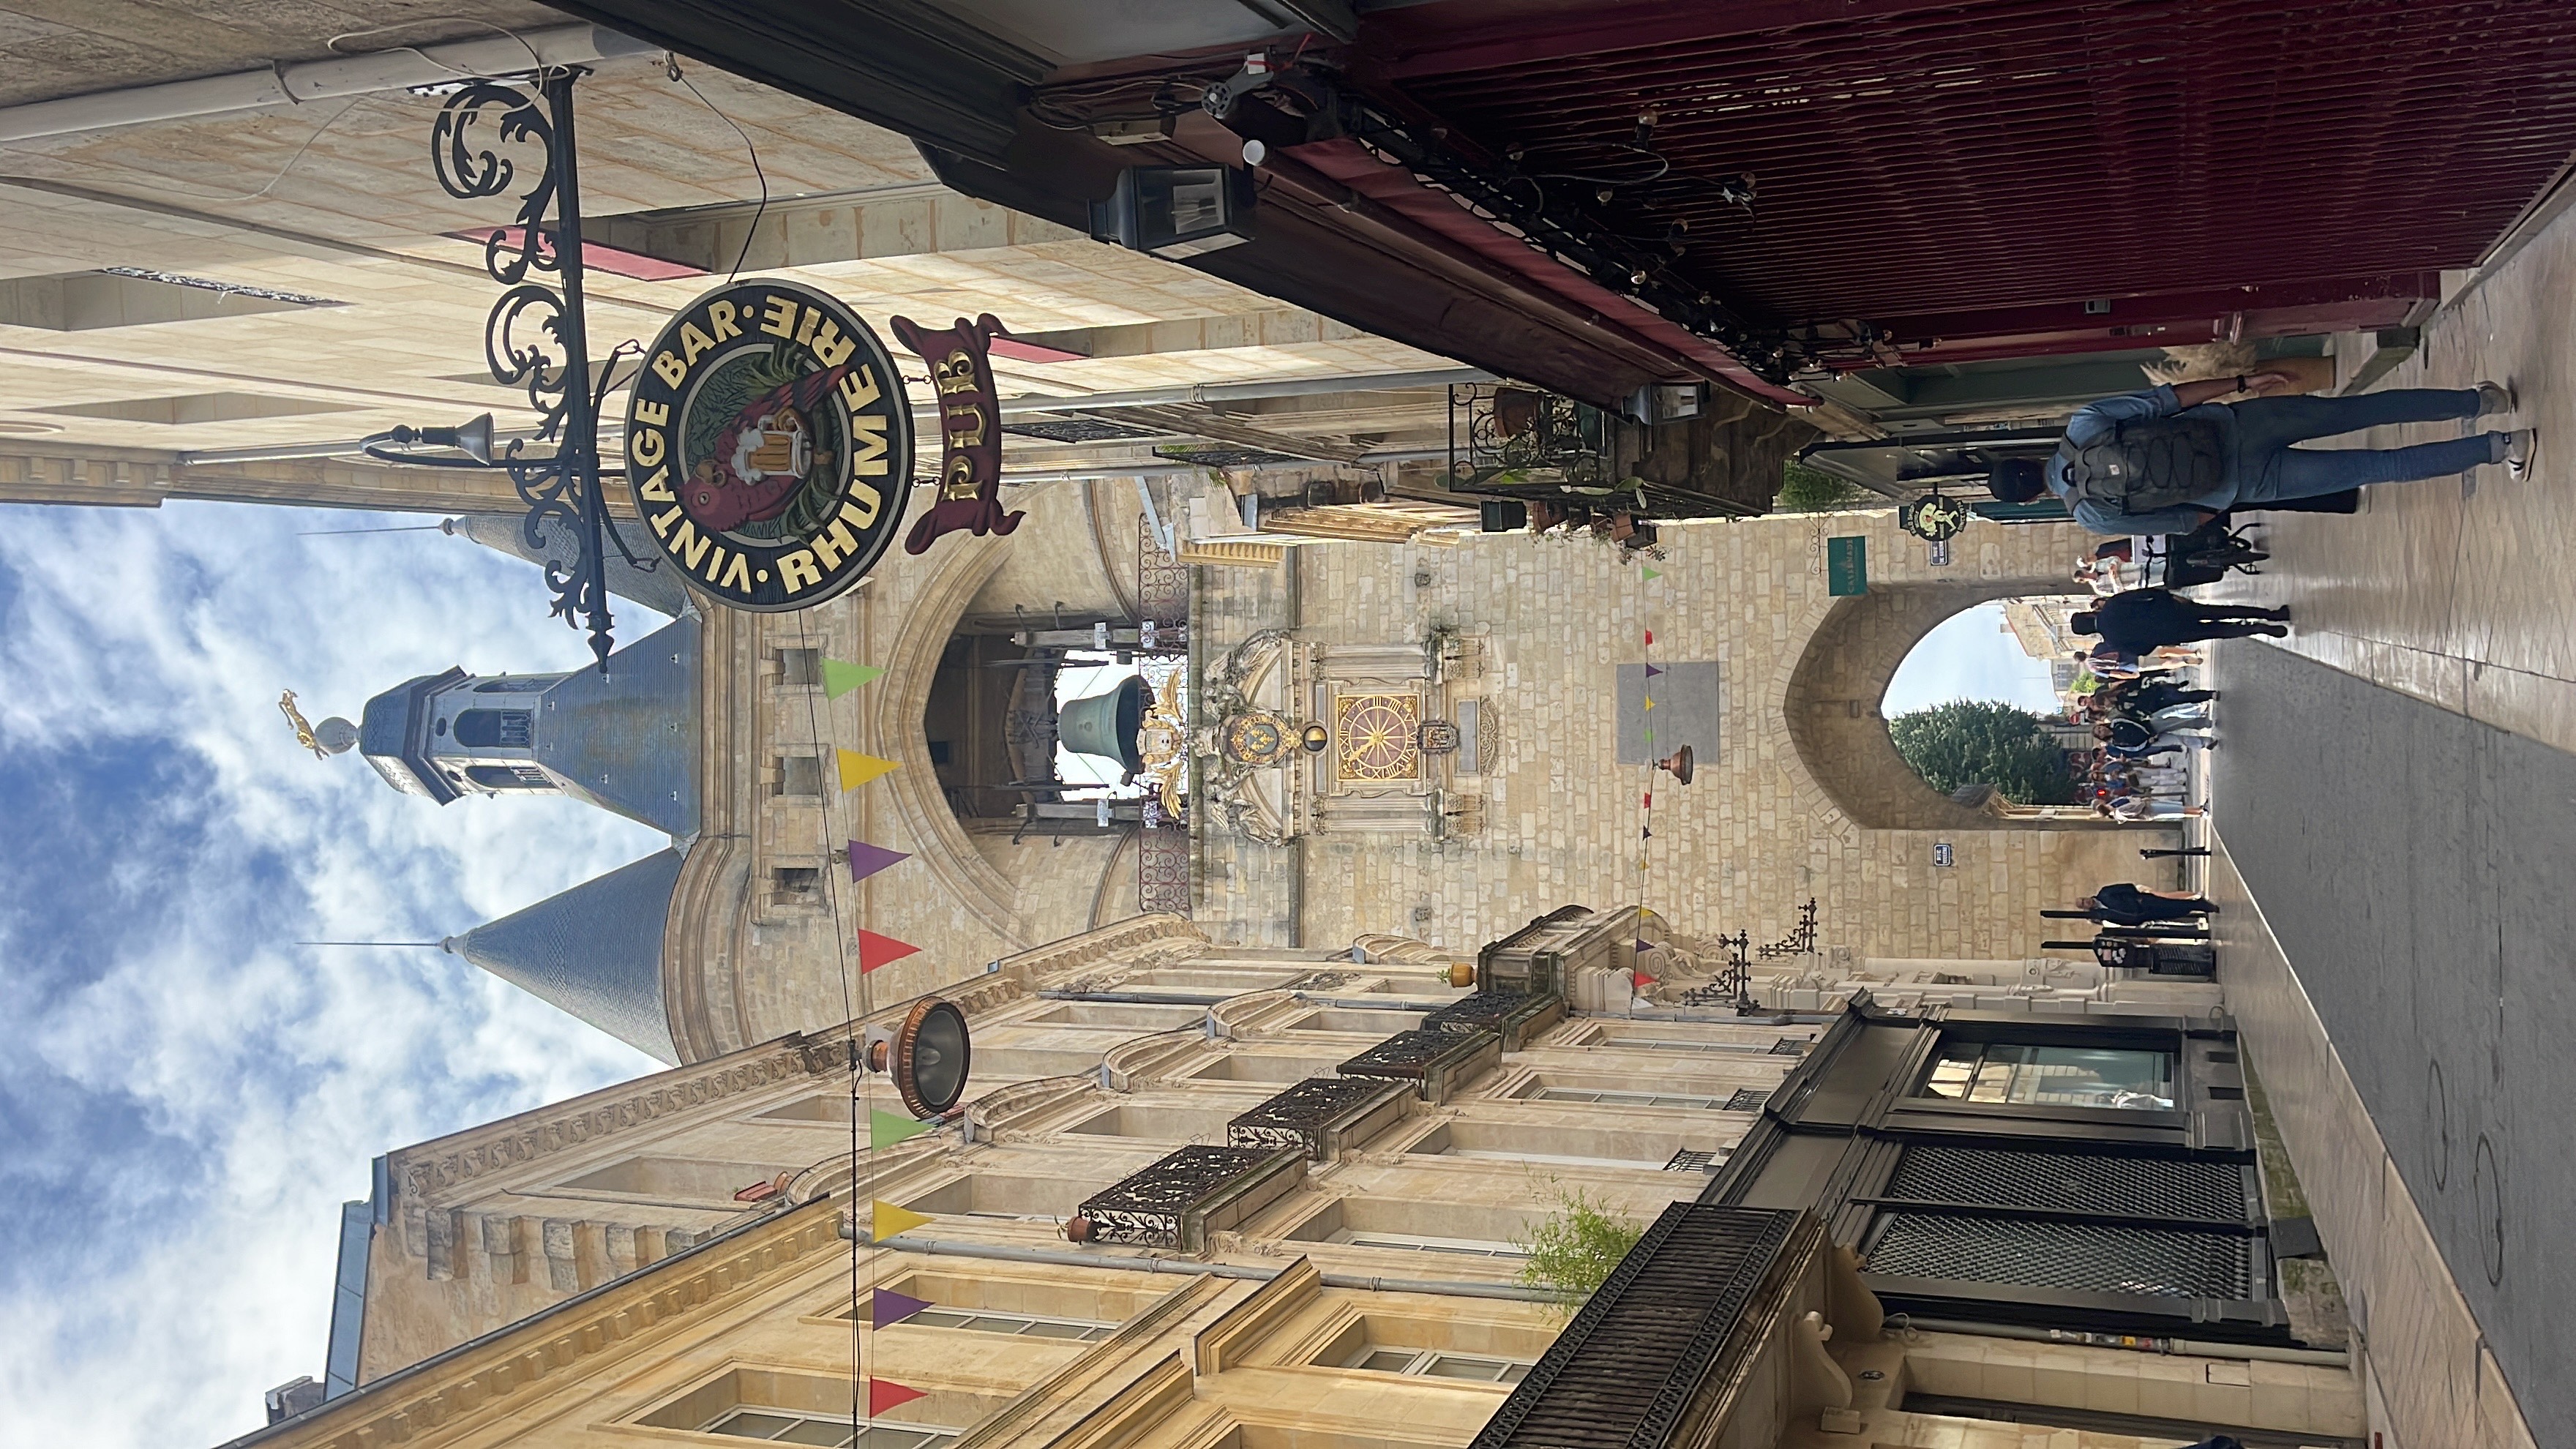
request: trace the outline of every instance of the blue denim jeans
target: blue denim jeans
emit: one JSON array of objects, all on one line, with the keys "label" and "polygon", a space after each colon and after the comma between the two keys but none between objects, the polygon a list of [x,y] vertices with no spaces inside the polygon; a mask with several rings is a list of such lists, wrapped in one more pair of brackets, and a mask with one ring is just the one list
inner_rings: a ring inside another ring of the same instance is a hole
[{"label": "blue denim jeans", "polygon": [[2407,389],[2363,393],[2352,397],[2298,396],[2253,399],[2230,407],[2236,429],[2235,470],[2237,507],[2258,507],[2262,502],[2306,498],[2374,484],[2453,476],[2502,457],[2505,435],[2495,432],[2392,449],[2302,449],[2292,444],[2393,424],[2464,419],[2476,415],[2479,397],[2475,390]]}]

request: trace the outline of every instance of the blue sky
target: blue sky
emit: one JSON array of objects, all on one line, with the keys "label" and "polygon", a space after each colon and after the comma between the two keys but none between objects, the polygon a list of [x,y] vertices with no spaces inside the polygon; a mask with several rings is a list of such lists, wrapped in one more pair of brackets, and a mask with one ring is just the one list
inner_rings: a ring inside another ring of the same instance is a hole
[{"label": "blue sky", "polygon": [[[16,1021],[0,1070],[0,1212],[19,1229],[0,1265],[0,1310],[12,1324],[0,1374],[8,1443],[212,1444],[259,1425],[261,1389],[322,1368],[338,1203],[365,1195],[373,1155],[654,1069],[635,1051],[437,950],[335,950],[294,946],[307,939],[429,939],[455,933],[661,847],[662,836],[575,802],[464,800],[443,808],[393,793],[355,755],[319,762],[295,744],[274,700],[293,687],[311,716],[357,714],[370,693],[447,666],[529,672],[580,667],[584,642],[554,619],[535,568],[436,532],[302,538],[297,531],[422,521],[341,512],[175,503],[159,510],[0,508],[0,870],[0,977]],[[622,637],[639,637],[659,621],[629,606]]]},{"label": "blue sky", "polygon": [[1880,712],[1888,718],[1955,699],[2002,700],[2044,715],[2057,713],[2061,707],[2051,687],[2047,663],[2028,657],[2005,628],[2001,603],[1977,606],[1952,617],[1929,633],[1900,665],[1883,698]]}]

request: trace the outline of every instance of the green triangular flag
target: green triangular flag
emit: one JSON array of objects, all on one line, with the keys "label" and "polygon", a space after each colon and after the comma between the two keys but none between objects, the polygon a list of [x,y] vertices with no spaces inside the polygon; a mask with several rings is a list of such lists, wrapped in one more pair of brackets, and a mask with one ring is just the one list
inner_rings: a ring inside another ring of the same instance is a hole
[{"label": "green triangular flag", "polygon": [[1651,743],[1654,738],[1654,732],[1650,727],[1643,730],[1643,737],[1646,742]]},{"label": "green triangular flag", "polygon": [[1650,567],[1645,567],[1642,571],[1644,580],[1650,582],[1663,576],[1660,572]]},{"label": "green triangular flag", "polygon": [[881,677],[887,671],[880,667],[828,659],[824,659],[821,666],[827,698],[836,699]]},{"label": "green triangular flag", "polygon": [[931,1125],[909,1118],[873,1109],[869,1112],[870,1144],[872,1148],[884,1148],[931,1131]]}]

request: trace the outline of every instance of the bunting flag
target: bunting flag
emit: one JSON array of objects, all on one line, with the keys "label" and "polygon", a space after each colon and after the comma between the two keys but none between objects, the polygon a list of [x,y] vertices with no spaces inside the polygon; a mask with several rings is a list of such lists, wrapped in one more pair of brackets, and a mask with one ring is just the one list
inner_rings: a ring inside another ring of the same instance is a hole
[{"label": "bunting flag", "polygon": [[1641,827],[1641,838],[1652,839],[1652,833],[1650,827]]},{"label": "bunting flag", "polygon": [[1656,677],[1665,671],[1659,667],[1648,663],[1645,667],[1645,677],[1650,678]]},{"label": "bunting flag", "polygon": [[823,680],[827,698],[836,699],[870,683],[883,676],[887,671],[880,667],[828,659],[824,659],[821,666]]},{"label": "bunting flag", "polygon": [[1635,988],[1640,991],[1647,990],[1657,983],[1657,978],[1641,971],[1632,972],[1632,980]]},{"label": "bunting flag", "polygon": [[1645,645],[1651,647],[1654,642],[1654,637],[1652,629],[1643,631]]},{"label": "bunting flag", "polygon": [[861,974],[872,972],[893,962],[918,953],[919,947],[862,928],[857,931]]},{"label": "bunting flag", "polygon": [[836,751],[840,786],[843,791],[853,790],[890,772],[898,767],[896,762],[838,747]]},{"label": "bunting flag", "polygon": [[900,1405],[926,1396],[927,1392],[871,1376],[868,1387],[868,1413],[872,1418]]},{"label": "bunting flag", "polygon": [[870,1110],[870,1144],[872,1149],[881,1149],[933,1131],[932,1124],[878,1110]]},{"label": "bunting flag", "polygon": [[1649,726],[1644,728],[1643,733],[1643,738],[1646,743],[1651,744],[1655,738],[1653,729]]},{"label": "bunting flag", "polygon": [[909,853],[895,851],[852,839],[848,844],[847,856],[851,881],[858,882],[911,857]]},{"label": "bunting flag", "polygon": [[1644,581],[1649,582],[1655,581],[1663,576],[1660,572],[1650,567],[1644,567],[1642,571]]},{"label": "bunting flag", "polygon": [[1652,796],[1651,792],[1645,792],[1642,797],[1642,808],[1649,810],[1652,808]]},{"label": "bunting flag", "polygon": [[883,1288],[875,1288],[873,1292],[870,1314],[870,1324],[879,1328],[902,1321],[934,1306],[931,1302]]},{"label": "bunting flag", "polygon": [[1634,951],[1641,954],[1653,949],[1656,944],[1641,938],[1635,938],[1633,947]]},{"label": "bunting flag", "polygon": [[911,1229],[934,1221],[930,1215],[914,1212],[880,1199],[872,1199],[871,1241],[882,1242]]},{"label": "bunting flag", "polygon": [[1652,710],[1655,706],[1655,702],[1650,696],[1646,696],[1643,702],[1643,708],[1647,710]]}]

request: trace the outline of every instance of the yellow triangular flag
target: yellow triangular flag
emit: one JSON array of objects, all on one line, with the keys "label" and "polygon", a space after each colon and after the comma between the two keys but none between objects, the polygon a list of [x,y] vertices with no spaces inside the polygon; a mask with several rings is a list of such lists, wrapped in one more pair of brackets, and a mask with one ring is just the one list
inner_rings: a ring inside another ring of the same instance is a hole
[{"label": "yellow triangular flag", "polygon": [[1650,697],[1646,697],[1643,702],[1644,709],[1650,710],[1655,707],[1655,701]]},{"label": "yellow triangular flag", "polygon": [[837,757],[840,788],[846,792],[882,776],[897,768],[896,762],[845,749],[837,749]]},{"label": "yellow triangular flag", "polygon": [[898,1234],[934,1221],[931,1216],[911,1211],[880,1199],[872,1199],[871,1241],[882,1242]]}]

